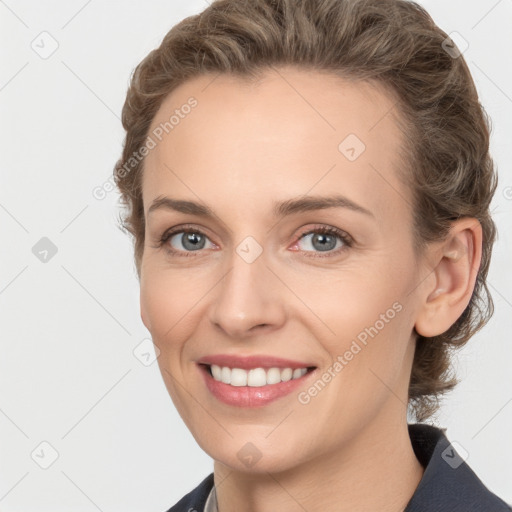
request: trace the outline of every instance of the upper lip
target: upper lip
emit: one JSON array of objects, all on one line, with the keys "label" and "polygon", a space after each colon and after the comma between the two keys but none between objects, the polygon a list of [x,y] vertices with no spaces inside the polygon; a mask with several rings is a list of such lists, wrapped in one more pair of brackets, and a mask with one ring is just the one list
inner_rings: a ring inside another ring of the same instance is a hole
[{"label": "upper lip", "polygon": [[215,355],[205,356],[196,361],[198,364],[215,365],[223,367],[246,369],[261,368],[270,368],[274,367],[283,368],[290,368],[294,369],[299,368],[306,368],[315,367],[312,364],[294,360],[267,355],[258,355],[244,356],[225,354],[217,354]]}]

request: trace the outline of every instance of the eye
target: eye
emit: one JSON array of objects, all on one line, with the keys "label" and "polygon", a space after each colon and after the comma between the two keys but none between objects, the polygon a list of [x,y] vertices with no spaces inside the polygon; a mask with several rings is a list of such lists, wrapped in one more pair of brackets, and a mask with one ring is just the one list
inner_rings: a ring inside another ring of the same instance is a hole
[{"label": "eye", "polygon": [[[325,255],[316,254],[307,256],[322,257],[331,256],[347,249],[352,246],[353,242],[352,238],[346,233],[337,228],[326,226],[319,226],[304,233],[300,236],[294,247],[299,246],[300,251],[326,253]],[[302,248],[300,246],[302,241]]]},{"label": "eye", "polygon": [[[326,257],[335,255],[346,250],[353,245],[353,239],[345,232],[337,228],[330,226],[319,226],[313,228],[306,232],[302,233],[298,239],[292,247],[292,250],[296,250],[311,254],[307,254],[308,257]],[[203,249],[216,247],[202,231],[191,226],[181,226],[165,232],[159,241],[157,247],[164,247],[171,255],[186,256],[194,256]],[[206,246],[209,242],[210,246]]]},{"label": "eye", "polygon": [[192,229],[193,228],[188,229],[182,226],[182,227],[165,232],[159,242],[159,246],[165,245],[167,250],[172,254],[183,253],[179,255],[187,256],[194,255],[189,253],[197,252],[205,248],[207,244],[207,240],[210,244],[210,248],[214,248],[215,246],[208,238],[205,234],[196,228]]}]

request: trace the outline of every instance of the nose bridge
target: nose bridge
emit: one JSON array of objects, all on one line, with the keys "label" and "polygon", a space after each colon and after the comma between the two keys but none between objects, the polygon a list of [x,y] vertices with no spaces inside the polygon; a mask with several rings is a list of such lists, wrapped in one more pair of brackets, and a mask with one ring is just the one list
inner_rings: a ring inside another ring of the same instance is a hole
[{"label": "nose bridge", "polygon": [[235,247],[228,264],[230,269],[219,284],[217,293],[211,309],[210,316],[211,322],[218,325],[228,334],[239,338],[256,326],[276,326],[282,322],[284,318],[283,302],[280,296],[280,287],[276,285],[276,279],[272,272],[267,268],[268,261],[262,246],[252,237],[248,237]]}]

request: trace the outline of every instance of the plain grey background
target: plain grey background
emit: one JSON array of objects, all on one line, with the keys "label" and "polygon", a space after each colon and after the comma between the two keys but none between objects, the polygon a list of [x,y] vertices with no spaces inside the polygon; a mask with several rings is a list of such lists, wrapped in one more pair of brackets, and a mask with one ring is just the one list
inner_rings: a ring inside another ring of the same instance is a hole
[{"label": "plain grey background", "polygon": [[[114,163],[120,155],[124,135],[119,118],[132,69],[178,21],[207,7],[206,0],[88,1],[0,1],[1,66],[0,71],[1,144],[0,225],[2,244],[0,267],[0,511],[165,511],[213,470],[211,459],[201,451],[174,409],[157,368],[150,338],[139,317],[139,293],[129,238],[117,228],[118,194],[113,190],[100,200],[93,196],[94,187],[109,187]],[[492,149],[501,180],[492,206],[499,233],[488,278],[497,308],[492,321],[459,353],[457,368],[463,382],[446,399],[436,421],[468,454],[467,462],[492,491],[512,503],[512,380],[511,376],[512,282],[511,272],[512,232],[512,79],[510,49],[512,45],[512,0],[433,0],[421,2],[447,33],[457,32],[468,43],[464,53],[493,124]]]}]

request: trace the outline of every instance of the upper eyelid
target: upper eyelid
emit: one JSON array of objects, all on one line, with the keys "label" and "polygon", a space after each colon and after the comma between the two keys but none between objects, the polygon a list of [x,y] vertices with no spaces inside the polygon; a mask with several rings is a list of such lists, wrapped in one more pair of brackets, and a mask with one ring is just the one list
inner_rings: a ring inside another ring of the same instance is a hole
[{"label": "upper eyelid", "polygon": [[[185,225],[183,226],[178,226],[175,228],[171,228],[165,231],[160,237],[161,238],[173,236],[180,233],[190,232],[194,233],[198,233],[210,237],[205,231],[208,229],[201,227],[198,228],[191,225]],[[353,237],[346,231],[340,228],[324,224],[320,224],[303,230],[297,237],[301,237],[323,229],[330,229],[340,233],[333,233],[339,236],[343,235],[353,241]]]}]

